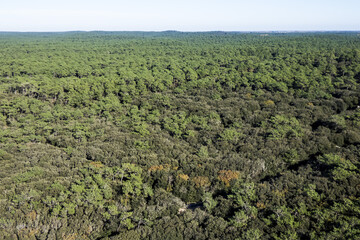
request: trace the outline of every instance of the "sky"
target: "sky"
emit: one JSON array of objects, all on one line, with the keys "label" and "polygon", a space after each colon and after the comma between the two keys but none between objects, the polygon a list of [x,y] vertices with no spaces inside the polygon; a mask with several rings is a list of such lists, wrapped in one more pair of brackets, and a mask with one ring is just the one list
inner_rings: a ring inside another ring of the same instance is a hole
[{"label": "sky", "polygon": [[75,31],[79,30],[86,31],[100,30],[107,31],[162,31],[166,30],[189,31],[328,31],[337,30],[360,31],[360,0],[231,0],[129,0],[125,1],[121,0],[63,0],[59,1],[51,0],[0,0],[0,31],[20,31],[24,32],[31,31],[39,32],[44,31]]}]

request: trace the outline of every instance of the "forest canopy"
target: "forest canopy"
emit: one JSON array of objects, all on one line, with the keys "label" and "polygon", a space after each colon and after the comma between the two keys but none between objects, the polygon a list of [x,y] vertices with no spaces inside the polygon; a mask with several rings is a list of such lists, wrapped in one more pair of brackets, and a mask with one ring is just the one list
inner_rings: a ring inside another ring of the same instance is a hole
[{"label": "forest canopy", "polygon": [[229,32],[185,33],[169,32],[80,32],[58,33],[0,33],[0,239],[257,239],[360,239],[360,35],[354,32],[310,33],[235,33]]}]

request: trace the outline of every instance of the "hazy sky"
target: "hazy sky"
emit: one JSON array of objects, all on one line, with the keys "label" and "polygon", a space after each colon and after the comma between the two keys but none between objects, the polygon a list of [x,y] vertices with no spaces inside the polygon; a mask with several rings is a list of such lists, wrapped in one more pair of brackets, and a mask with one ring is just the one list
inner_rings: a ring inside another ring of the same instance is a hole
[{"label": "hazy sky", "polygon": [[126,1],[118,0],[63,0],[59,1],[45,0],[0,0],[0,31],[61,31],[84,30],[134,30],[155,31],[168,30],[191,31],[210,31],[214,30],[233,31],[291,30],[360,30],[360,0],[219,0],[130,0]]}]

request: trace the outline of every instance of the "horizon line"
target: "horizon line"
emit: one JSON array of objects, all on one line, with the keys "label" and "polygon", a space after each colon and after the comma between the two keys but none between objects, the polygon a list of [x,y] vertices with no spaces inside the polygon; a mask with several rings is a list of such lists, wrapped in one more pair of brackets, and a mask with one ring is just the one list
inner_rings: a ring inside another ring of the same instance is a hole
[{"label": "horizon line", "polygon": [[217,32],[232,33],[305,33],[310,32],[308,33],[321,32],[325,33],[328,32],[352,32],[354,33],[359,32],[360,34],[360,29],[358,30],[200,30],[190,31],[174,30],[168,29],[170,30],[61,30],[39,31],[17,31],[19,30],[4,31],[0,30],[0,33],[70,33],[81,32],[85,33],[100,32],[127,32],[131,33],[132,32],[155,33],[177,32],[178,33],[213,33]]}]

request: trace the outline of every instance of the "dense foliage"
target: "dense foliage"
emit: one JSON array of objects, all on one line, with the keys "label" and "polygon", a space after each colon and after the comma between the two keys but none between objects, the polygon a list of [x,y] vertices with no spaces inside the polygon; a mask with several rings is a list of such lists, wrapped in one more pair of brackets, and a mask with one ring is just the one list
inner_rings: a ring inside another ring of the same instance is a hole
[{"label": "dense foliage", "polygon": [[272,34],[210,33],[75,32],[71,33],[0,33],[0,239],[269,239],[360,239],[360,36],[355,33],[314,33]]}]

